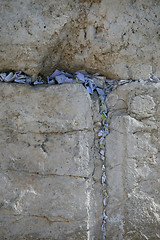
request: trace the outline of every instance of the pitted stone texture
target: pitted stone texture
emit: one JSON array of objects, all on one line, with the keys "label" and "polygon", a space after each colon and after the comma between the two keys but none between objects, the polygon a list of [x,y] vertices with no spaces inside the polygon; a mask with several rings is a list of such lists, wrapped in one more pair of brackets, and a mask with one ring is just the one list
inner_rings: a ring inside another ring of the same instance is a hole
[{"label": "pitted stone texture", "polygon": [[0,70],[22,70],[31,75],[41,73],[45,75],[50,73],[57,67],[73,72],[81,68],[91,72],[99,72],[109,78],[130,79],[147,79],[152,72],[160,78],[160,70],[159,55],[160,49],[159,40],[160,2],[153,0],[139,0],[141,1],[131,0],[70,0],[66,1],[62,0],[56,1],[50,0],[44,1],[26,0],[1,0],[0,17],[1,15],[0,44],[0,61],[1,63]]},{"label": "pitted stone texture", "polygon": [[130,109],[131,113],[134,113],[139,118],[145,118],[153,116],[155,109],[155,105],[156,105],[152,97],[151,97],[147,95],[142,95],[144,96],[136,96],[132,98],[134,99],[131,99],[130,105]]},{"label": "pitted stone texture", "polygon": [[101,239],[102,206],[101,195],[101,187],[99,181],[93,181],[92,176],[95,168],[94,151],[94,137],[91,104],[91,100],[86,89],[79,85],[72,85],[37,87],[21,86],[23,85],[0,83],[0,102],[1,106],[0,113],[0,193],[0,222],[1,228],[0,235],[0,239],[17,240],[23,239],[27,240],[31,239],[58,240],[62,239],[71,240]]},{"label": "pitted stone texture", "polygon": [[107,171],[108,191],[109,197],[107,207],[108,220],[107,223],[107,235],[108,239],[122,240],[151,239],[160,239],[160,206],[159,202],[160,196],[159,186],[160,178],[160,149],[159,140],[160,136],[159,127],[160,115],[158,110],[160,102],[160,83],[146,83],[142,81],[140,82],[132,82],[118,88],[108,96],[107,103],[109,108],[110,124],[110,133],[106,139],[106,157]]}]

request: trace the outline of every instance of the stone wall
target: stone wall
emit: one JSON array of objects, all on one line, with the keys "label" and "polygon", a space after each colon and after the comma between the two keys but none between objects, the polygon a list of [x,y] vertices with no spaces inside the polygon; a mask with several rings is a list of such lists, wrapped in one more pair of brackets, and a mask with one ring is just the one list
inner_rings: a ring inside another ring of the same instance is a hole
[{"label": "stone wall", "polygon": [[[101,118],[99,114],[99,103],[96,93],[91,97],[81,85],[72,85],[37,87],[0,83],[0,211],[0,240],[102,240],[102,234],[101,230],[103,206],[103,191],[101,183],[102,169],[102,163],[100,159],[98,132],[101,126]],[[148,79],[151,73],[160,78],[160,65],[159,58],[160,46],[159,42],[160,34],[160,2],[156,0],[61,0],[57,1],[53,0],[0,0],[0,71],[16,71],[21,70],[28,74],[33,75],[33,80],[39,74],[45,77],[53,72],[56,68],[63,69],[72,73],[80,69],[84,69],[90,73],[98,72],[112,79]],[[137,240],[141,239],[156,240],[160,239],[160,207],[159,200],[160,196],[159,177],[160,171],[159,156],[160,124],[160,83],[151,83],[140,80],[121,86],[109,94],[106,101],[109,109],[110,134],[106,137],[106,166],[108,201],[106,209],[108,217],[107,222],[107,240]]]},{"label": "stone wall", "polygon": [[56,67],[62,69],[72,72],[80,69],[84,69],[92,73],[97,71],[109,78],[124,79],[147,79],[150,73],[160,76],[160,68],[159,57],[160,47],[159,43],[160,21],[160,4],[158,0],[84,0],[67,1],[63,0],[56,1],[50,0],[24,0],[1,0],[0,17],[0,71],[7,70],[22,70],[30,75],[40,73],[46,75],[50,74]]},{"label": "stone wall", "polygon": [[15,84],[6,84],[0,83],[0,90],[0,158],[0,240],[28,240],[30,239],[71,240],[101,239],[102,206],[101,173],[101,166],[98,158],[96,160],[96,149],[94,143],[94,119],[92,115],[92,103],[88,93],[82,85],[70,85],[43,87],[35,87],[23,86]]},{"label": "stone wall", "polygon": [[[95,92],[91,99],[84,86],[77,84],[66,84],[59,86],[34,87],[12,84],[0,83],[0,90],[0,177],[0,240],[43,240],[102,240],[101,224],[102,226],[103,198],[101,181],[102,171],[102,164],[99,152],[98,133],[101,126],[101,117],[98,113],[98,98]],[[159,143],[160,133],[160,106],[160,83],[137,81],[120,86],[107,96],[106,100],[109,111],[108,115],[110,132],[106,139],[106,167],[108,200],[106,208],[107,218],[107,239],[120,240],[152,239],[156,240],[160,239],[160,208],[159,201],[160,195],[159,180],[160,168],[159,157],[160,147]]]},{"label": "stone wall", "polygon": [[146,83],[142,81],[138,82],[130,83],[120,87],[108,96],[107,101],[110,113],[110,133],[106,139],[106,158],[107,172],[108,192],[109,196],[108,200],[107,209],[108,218],[107,225],[107,233],[108,239],[125,240],[142,240],[147,239],[151,240],[155,239],[156,240],[160,239],[160,159],[160,87],[160,83]]}]

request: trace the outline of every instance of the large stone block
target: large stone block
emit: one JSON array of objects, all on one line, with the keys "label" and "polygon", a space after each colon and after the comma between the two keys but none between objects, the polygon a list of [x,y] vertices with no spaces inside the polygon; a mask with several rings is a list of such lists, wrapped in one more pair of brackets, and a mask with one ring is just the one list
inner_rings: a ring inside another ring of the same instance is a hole
[{"label": "large stone block", "polygon": [[93,128],[92,117],[91,108],[90,110],[91,101],[89,95],[83,86],[81,84],[77,89],[77,86],[72,84],[70,85],[55,86],[45,87],[29,87],[11,84],[0,84],[0,92],[1,110],[0,121],[4,126],[9,131],[24,133],[28,132],[39,133],[63,133],[71,131],[86,130],[90,130]]},{"label": "large stone block", "polygon": [[71,240],[101,239],[102,206],[101,191],[101,187],[99,180],[93,181],[92,177],[94,170],[94,137],[91,104],[91,100],[88,93],[83,86],[77,85],[52,86],[44,87],[33,87],[1,83],[0,86],[0,102],[1,106],[0,113],[0,200],[0,239],[15,240],[44,239],[49,240]]},{"label": "large stone block", "polygon": [[160,136],[159,127],[160,116],[159,112],[160,96],[160,83],[146,83],[142,82],[134,82],[121,86],[109,95],[107,99],[110,114],[110,133],[106,139],[106,159],[107,171],[108,191],[109,197],[107,207],[108,220],[107,225],[107,233],[108,239],[118,240],[155,239],[160,239],[160,206],[159,202],[160,196],[160,189],[159,185],[160,179],[160,149],[159,140]]},{"label": "large stone block", "polygon": [[41,73],[45,75],[50,74],[54,67],[58,67],[72,72],[81,68],[93,72],[99,72],[110,78],[129,79],[148,79],[150,72],[160,76],[160,71],[159,54],[160,50],[159,39],[160,3],[156,0],[142,0],[138,1],[134,0],[78,0],[72,1],[58,0],[39,1],[31,0],[1,0],[0,17],[0,47],[0,70],[22,70],[30,74],[36,74]]}]

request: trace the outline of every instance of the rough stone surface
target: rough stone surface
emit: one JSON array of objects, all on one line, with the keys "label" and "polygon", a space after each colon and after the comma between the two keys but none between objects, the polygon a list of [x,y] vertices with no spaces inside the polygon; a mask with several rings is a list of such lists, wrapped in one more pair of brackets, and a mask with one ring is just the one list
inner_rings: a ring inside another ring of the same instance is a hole
[{"label": "rough stone surface", "polygon": [[40,73],[45,75],[49,74],[57,67],[72,72],[78,69],[82,68],[91,72],[99,72],[109,78],[124,79],[147,79],[152,72],[160,78],[160,68],[159,57],[160,47],[159,43],[160,17],[160,4],[158,0],[84,0],[67,1],[63,0],[56,1],[50,0],[45,1],[26,0],[1,0],[0,17],[0,61],[1,63],[0,70],[22,70],[30,74],[36,74]]},{"label": "rough stone surface", "polygon": [[0,88],[0,190],[0,239],[3,240],[37,240],[41,239],[50,240],[72,240],[101,239],[102,203],[100,175],[96,174],[101,169],[101,165],[95,164],[98,160],[94,157],[96,150],[94,144],[94,137],[92,111],[92,103],[90,97],[85,88],[81,85],[71,85],[40,87],[33,87],[1,83]]},{"label": "rough stone surface", "polygon": [[[91,98],[84,87],[78,84],[55,86],[35,87],[14,84],[0,83],[0,90],[0,210],[0,240],[77,240],[102,240],[101,228],[103,205],[102,207],[101,164],[99,153],[99,143],[97,134],[101,125],[101,118],[98,112],[99,101],[96,92]],[[160,97],[160,83],[151,83],[141,80],[120,86],[107,96],[107,103],[109,112],[110,132],[106,139],[106,164],[108,200],[106,209],[108,217],[107,222],[107,239],[120,240],[160,240],[160,177]]]},{"label": "rough stone surface", "polygon": [[108,220],[107,225],[107,239],[120,240],[142,240],[146,239],[151,240],[156,240],[160,239],[160,159],[160,106],[160,83],[146,83],[143,81],[139,82],[134,82],[121,86],[109,95],[107,99],[107,103],[109,108],[110,128],[110,133],[106,139],[106,159],[107,171],[108,193],[109,195],[107,207]]}]

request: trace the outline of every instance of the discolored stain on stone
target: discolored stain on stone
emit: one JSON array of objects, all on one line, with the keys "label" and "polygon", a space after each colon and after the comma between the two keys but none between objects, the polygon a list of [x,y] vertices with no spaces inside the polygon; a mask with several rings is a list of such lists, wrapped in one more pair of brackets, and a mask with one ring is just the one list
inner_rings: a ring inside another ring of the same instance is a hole
[{"label": "discolored stain on stone", "polygon": [[[160,15],[159,17],[160,5],[159,1],[151,0],[143,0],[139,1],[125,0],[84,0],[66,1],[62,0],[56,1],[50,0],[41,2],[30,0],[26,1],[16,0],[1,0],[0,19],[1,32],[0,37],[1,48],[0,55],[0,63],[1,61],[0,71],[7,70],[22,70],[30,75],[41,73],[46,76],[50,74],[52,70],[57,68],[72,72],[74,72],[80,69],[84,69],[92,73],[99,72],[109,78],[116,79],[148,79],[151,72],[160,78],[159,50],[160,52],[159,40],[160,36],[159,29]],[[18,12],[19,6],[22,6]]]}]

